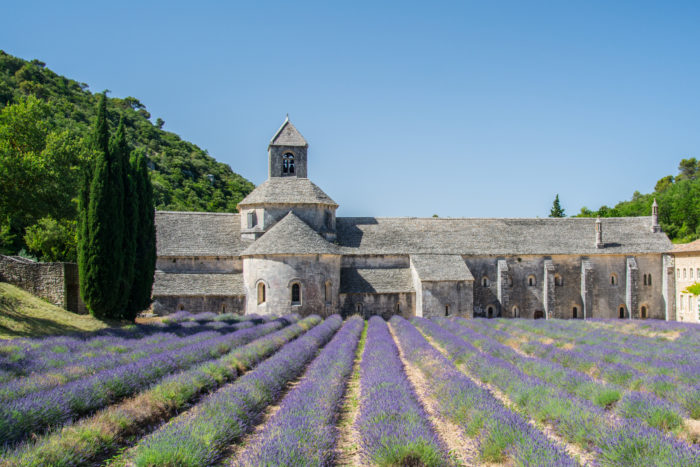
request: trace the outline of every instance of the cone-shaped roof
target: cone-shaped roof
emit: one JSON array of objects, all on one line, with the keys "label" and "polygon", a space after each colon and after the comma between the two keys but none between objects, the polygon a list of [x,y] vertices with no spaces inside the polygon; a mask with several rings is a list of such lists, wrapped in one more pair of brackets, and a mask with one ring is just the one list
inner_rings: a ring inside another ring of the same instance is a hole
[{"label": "cone-shaped roof", "polygon": [[307,178],[287,177],[272,177],[257,187],[242,200],[238,205],[239,207],[260,204],[318,204],[338,207],[337,203],[330,198],[325,192]]},{"label": "cone-shaped roof", "polygon": [[324,239],[307,224],[290,211],[286,216],[241,253],[241,256],[292,254],[339,254],[338,248]]},{"label": "cone-shaped roof", "polygon": [[271,140],[269,146],[295,146],[308,147],[308,144],[301,134],[289,120],[287,117],[280,128],[275,134]]}]

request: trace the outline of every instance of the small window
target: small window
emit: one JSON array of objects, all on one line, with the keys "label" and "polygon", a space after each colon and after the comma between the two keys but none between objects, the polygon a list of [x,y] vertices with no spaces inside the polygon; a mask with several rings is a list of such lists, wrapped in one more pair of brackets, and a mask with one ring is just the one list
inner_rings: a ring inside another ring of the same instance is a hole
[{"label": "small window", "polygon": [[625,317],[625,310],[624,306],[620,306],[619,309],[619,317],[620,319],[624,319]]},{"label": "small window", "polygon": [[677,279],[680,279],[680,268],[677,268]]},{"label": "small window", "polygon": [[579,318],[578,317],[578,310],[577,306],[574,306],[572,309],[572,317],[575,319]]},{"label": "small window", "polygon": [[298,283],[294,283],[291,287],[291,299],[292,305],[299,305],[301,302],[301,293],[300,284]]},{"label": "small window", "polygon": [[493,318],[494,313],[494,309],[493,306],[488,306],[487,309],[487,316],[489,319]]},{"label": "small window", "polygon": [[482,287],[488,287],[489,285],[489,281],[487,277],[483,277],[482,280]]},{"label": "small window", "polygon": [[265,303],[266,299],[266,288],[264,283],[260,282],[257,287],[258,303],[259,304]]},{"label": "small window", "polygon": [[227,312],[227,309],[226,304],[222,304],[221,311],[222,315],[223,314]]},{"label": "small window", "polygon": [[680,308],[682,312],[684,309],[684,297],[681,293],[679,300],[680,300]]},{"label": "small window", "polygon": [[645,273],[643,276],[643,283],[646,287],[647,283],[647,276]]},{"label": "small window", "polygon": [[642,306],[641,309],[641,318],[643,319],[647,319],[647,310],[646,306]]},{"label": "small window", "polygon": [[689,270],[689,278],[692,279],[693,279],[693,270],[691,267]]},{"label": "small window", "polygon": [[684,267],[683,272],[683,279],[686,279],[687,278],[686,274],[686,270]]},{"label": "small window", "polygon": [[528,286],[535,286],[536,284],[536,279],[534,275],[531,275],[527,278]]},{"label": "small window", "polygon": [[356,306],[356,312],[359,314],[361,314],[363,310],[363,304],[361,303],[357,303]]},{"label": "small window", "polygon": [[396,314],[401,314],[401,307],[400,303],[397,303],[395,307],[395,310]]},{"label": "small window", "polygon": [[449,307],[449,305],[445,305],[445,315],[446,317],[449,316],[450,312]]},{"label": "small window", "polygon": [[554,278],[555,286],[563,286],[563,279],[560,275],[556,274]]},{"label": "small window", "polygon": [[618,285],[618,282],[616,274],[612,274],[610,278],[610,284],[614,286]]},{"label": "small window", "polygon": [[184,311],[185,308],[183,304],[178,304],[177,309],[179,311]]},{"label": "small window", "polygon": [[282,164],[282,174],[295,174],[295,168],[294,155],[291,153],[285,153],[283,157]]},{"label": "small window", "polygon": [[255,211],[249,211],[247,214],[247,227],[250,228],[254,228],[257,224],[257,217]]},{"label": "small window", "polygon": [[513,306],[512,309],[512,314],[513,318],[518,318],[519,316],[519,310],[518,306]]},{"label": "small window", "polygon": [[325,284],[325,301],[327,304],[332,302],[331,298],[332,292],[332,283],[328,280]]}]

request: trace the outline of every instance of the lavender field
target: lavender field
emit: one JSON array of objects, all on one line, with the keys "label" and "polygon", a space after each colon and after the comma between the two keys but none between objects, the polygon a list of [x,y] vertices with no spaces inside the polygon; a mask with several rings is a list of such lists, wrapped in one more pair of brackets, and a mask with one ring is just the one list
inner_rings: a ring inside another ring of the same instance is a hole
[{"label": "lavender field", "polygon": [[492,465],[553,466],[587,465],[670,466],[700,466],[700,327],[686,324],[645,321],[522,320],[441,318],[350,319],[288,316],[270,317],[177,313],[155,324],[103,330],[90,334],[0,342],[0,465],[247,466],[371,465],[394,466]]}]

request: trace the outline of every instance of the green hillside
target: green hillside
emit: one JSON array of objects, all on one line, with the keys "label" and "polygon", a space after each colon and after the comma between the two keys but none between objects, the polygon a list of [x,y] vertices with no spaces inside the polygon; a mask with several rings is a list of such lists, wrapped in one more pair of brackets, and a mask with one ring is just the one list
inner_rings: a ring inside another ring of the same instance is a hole
[{"label": "green hillside", "polygon": [[618,202],[614,207],[602,206],[596,211],[583,207],[577,217],[608,217],[647,216],[651,215],[651,206],[655,198],[659,205],[659,221],[662,228],[675,243],[686,243],[700,238],[700,162],[694,158],[680,160],[677,176],[667,175],[658,180],[652,193],[642,194],[636,191],[633,195],[631,200]]},{"label": "green hillside", "polygon": [[[87,151],[85,141],[94,118],[97,96],[88,90],[88,85],[56,74],[38,60],[27,61],[10,55],[0,50],[0,252],[14,253],[24,249],[44,259],[74,259],[74,245],[70,244],[74,231],[78,186],[81,171],[91,163],[91,154]],[[151,123],[151,116],[142,103],[134,97],[108,98],[109,121],[113,131],[121,116],[125,119],[129,144],[146,152],[154,189],[156,209],[171,210],[236,212],[236,204],[254,188],[253,184],[233,171],[227,164],[219,163],[204,150],[172,133],[162,129],[164,123],[160,118]]]}]

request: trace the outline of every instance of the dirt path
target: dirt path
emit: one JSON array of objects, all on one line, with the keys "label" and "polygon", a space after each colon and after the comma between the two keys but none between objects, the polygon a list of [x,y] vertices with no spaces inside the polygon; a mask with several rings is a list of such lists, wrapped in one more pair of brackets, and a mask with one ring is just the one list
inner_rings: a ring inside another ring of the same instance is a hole
[{"label": "dirt path", "polygon": [[359,412],[360,390],[359,378],[360,364],[366,340],[367,322],[365,326],[356,350],[356,356],[353,365],[353,369],[346,387],[346,392],[341,402],[338,419],[336,424],[337,430],[337,438],[335,450],[335,465],[342,466],[364,466],[361,460],[360,453],[360,439],[359,435],[355,429],[355,421]]},{"label": "dirt path", "polygon": [[478,453],[475,441],[464,436],[463,430],[459,426],[442,416],[439,411],[438,401],[431,396],[430,385],[420,369],[411,364],[407,361],[403,350],[391,324],[389,324],[389,329],[399,351],[399,355],[407,376],[420,403],[424,408],[429,417],[430,422],[442,443],[447,449],[451,457],[461,465],[470,466],[479,465],[477,461]]},{"label": "dirt path", "polygon": [[[469,378],[477,385],[487,390],[498,400],[511,410],[520,413],[528,422],[532,426],[538,429],[549,439],[555,444],[561,445],[571,457],[576,458],[584,465],[595,465],[595,456],[591,453],[574,444],[570,443],[556,433],[552,426],[548,424],[537,423],[526,415],[519,411],[514,403],[498,388],[490,384],[484,383],[469,372],[465,365],[458,365],[458,369]],[[449,356],[443,348],[428,336],[424,335],[431,345],[449,358]]]}]

